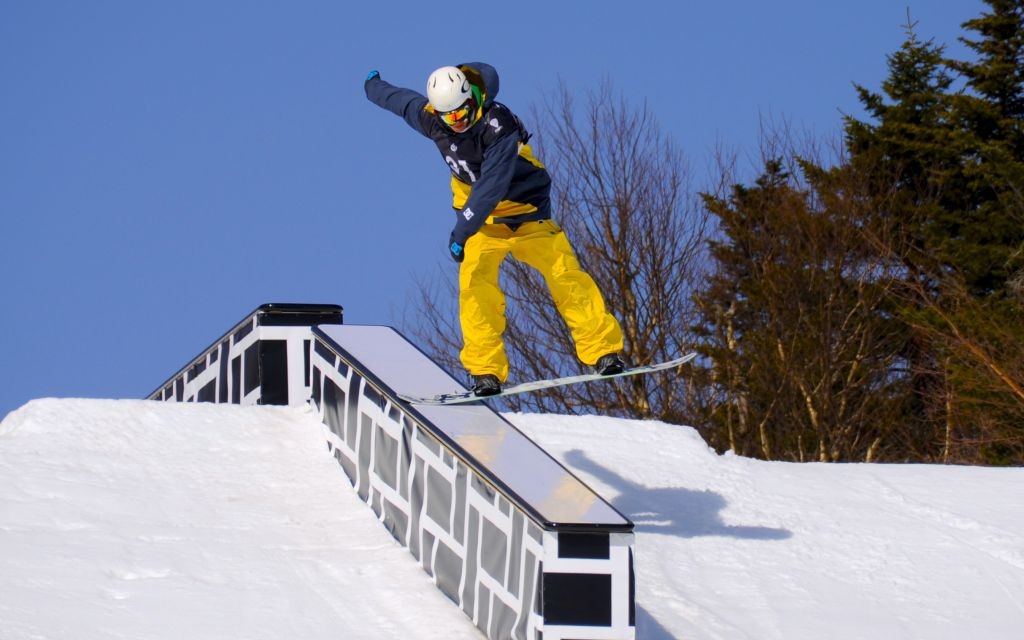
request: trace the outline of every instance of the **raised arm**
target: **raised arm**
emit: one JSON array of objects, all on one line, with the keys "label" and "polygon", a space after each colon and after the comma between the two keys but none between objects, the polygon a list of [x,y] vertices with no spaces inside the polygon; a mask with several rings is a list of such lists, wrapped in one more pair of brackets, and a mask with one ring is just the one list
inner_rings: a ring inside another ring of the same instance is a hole
[{"label": "raised arm", "polygon": [[424,136],[428,136],[427,125],[430,116],[424,110],[428,102],[427,98],[414,90],[397,87],[383,80],[378,72],[374,71],[369,74],[364,84],[364,88],[368,99],[376,105],[401,117],[416,131]]}]

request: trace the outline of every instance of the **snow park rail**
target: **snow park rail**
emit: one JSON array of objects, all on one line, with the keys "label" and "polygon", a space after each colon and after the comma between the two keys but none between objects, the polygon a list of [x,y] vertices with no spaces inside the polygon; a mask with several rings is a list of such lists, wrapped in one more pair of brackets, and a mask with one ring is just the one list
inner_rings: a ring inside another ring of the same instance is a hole
[{"label": "snow park rail", "polygon": [[485,403],[444,406],[411,405],[397,394],[428,395],[460,389],[462,385],[391,327],[343,325],[343,309],[336,305],[265,304],[254,311],[151,394],[149,400],[314,406],[323,425],[328,447],[360,497],[399,543],[406,547],[436,584],[488,638],[530,640],[595,639],[635,639],[633,523]]}]

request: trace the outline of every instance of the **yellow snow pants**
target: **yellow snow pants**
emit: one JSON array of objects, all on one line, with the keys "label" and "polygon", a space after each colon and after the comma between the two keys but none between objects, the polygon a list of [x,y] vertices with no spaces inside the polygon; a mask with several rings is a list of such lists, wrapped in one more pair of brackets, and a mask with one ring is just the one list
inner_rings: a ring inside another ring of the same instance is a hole
[{"label": "yellow snow pants", "polygon": [[509,367],[502,336],[506,327],[504,294],[499,286],[499,267],[508,254],[538,270],[548,285],[558,311],[570,329],[575,345],[577,357],[585,364],[592,365],[603,355],[623,350],[622,330],[615,318],[607,310],[602,296],[591,276],[582,270],[565,235],[559,226],[550,220],[523,223],[515,232],[505,224],[486,224],[467,241],[459,275],[460,295],[460,319],[464,342],[460,356],[464,367],[472,375],[494,374],[503,382],[508,379]]}]

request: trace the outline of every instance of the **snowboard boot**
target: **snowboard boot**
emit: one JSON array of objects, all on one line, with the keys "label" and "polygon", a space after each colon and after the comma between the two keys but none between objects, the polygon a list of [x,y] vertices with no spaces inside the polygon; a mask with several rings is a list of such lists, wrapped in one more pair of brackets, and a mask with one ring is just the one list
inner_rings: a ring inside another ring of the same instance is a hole
[{"label": "snowboard boot", "polygon": [[602,375],[611,375],[621,373],[626,367],[626,363],[618,353],[609,353],[599,358],[593,368],[595,373]]},{"label": "snowboard boot", "polygon": [[501,392],[501,383],[496,375],[490,374],[479,375],[472,375],[472,391],[475,396],[482,397],[495,395]]}]

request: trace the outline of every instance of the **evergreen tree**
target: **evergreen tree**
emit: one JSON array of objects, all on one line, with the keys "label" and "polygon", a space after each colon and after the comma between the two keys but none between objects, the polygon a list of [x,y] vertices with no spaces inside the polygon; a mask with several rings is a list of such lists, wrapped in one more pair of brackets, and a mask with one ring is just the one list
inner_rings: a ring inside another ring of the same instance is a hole
[{"label": "evergreen tree", "polygon": [[992,11],[962,25],[982,37],[976,41],[962,36],[960,40],[978,55],[978,60],[971,62],[950,60],[948,65],[963,76],[976,97],[965,104],[971,111],[970,124],[975,134],[987,141],[1006,140],[1018,159],[1024,151],[1024,133],[1019,125],[1024,115],[1024,66],[1024,3],[1020,0],[986,0]]},{"label": "evergreen tree", "polygon": [[931,41],[922,42],[918,38],[913,24],[908,22],[906,39],[899,50],[888,57],[889,76],[882,84],[884,96],[857,85],[860,101],[875,124],[863,122],[849,116],[845,118],[846,142],[853,168],[874,178],[876,222],[889,223],[886,228],[898,233],[899,249],[910,267],[929,256],[928,236],[933,232],[941,196],[948,191],[959,155],[952,144],[951,110],[948,92],[953,81],[943,66],[944,48]]},{"label": "evergreen tree", "polygon": [[955,144],[950,90],[953,80],[943,64],[944,48],[931,41],[921,41],[908,18],[907,37],[899,50],[887,57],[889,74],[882,86],[884,96],[857,85],[859,97],[872,122],[863,122],[851,117],[844,119],[849,163],[836,171],[858,175],[850,181],[867,185],[864,194],[869,203],[865,213],[864,228],[871,235],[887,260],[902,272],[901,284],[893,288],[884,312],[902,320],[904,328],[900,362],[892,372],[907,382],[902,413],[909,426],[904,446],[910,456],[919,459],[938,459],[948,418],[944,359],[932,333],[919,327],[924,305],[915,291],[931,297],[942,288],[936,274],[944,273],[945,256],[935,250],[950,234],[947,197],[962,189],[958,168],[961,155]]},{"label": "evergreen tree", "polygon": [[[706,290],[697,296],[704,352],[715,362],[707,380],[713,389],[699,424],[709,442],[718,449],[771,459],[834,461],[890,459],[902,455],[891,449],[889,433],[901,424],[892,402],[901,395],[890,388],[895,381],[888,375],[896,343],[876,310],[884,294],[879,271],[867,258],[870,252],[857,228],[857,200],[834,196],[848,191],[848,185],[828,182],[826,175],[805,163],[804,171],[815,173],[811,188],[799,185],[778,160],[769,160],[754,187],[734,186],[728,198],[706,196],[707,208],[719,219],[722,238],[711,243],[716,270]],[[815,188],[819,179],[829,190]]]},{"label": "evergreen tree", "polygon": [[981,39],[959,38],[979,56],[974,62],[948,61],[949,66],[965,79],[968,90],[954,98],[958,139],[957,148],[961,150],[964,191],[959,196],[961,200],[951,213],[963,215],[964,221],[952,238],[957,244],[953,258],[971,293],[978,296],[1003,296],[1007,282],[1024,269],[1024,119],[1024,0],[988,0],[992,12],[965,23],[964,27],[979,34]]},{"label": "evergreen tree", "polygon": [[[994,11],[963,25],[984,36],[979,40],[960,39],[980,56],[974,63],[944,60],[944,48],[918,39],[912,23],[907,25],[908,37],[899,51],[889,57],[889,76],[882,85],[885,97],[858,86],[859,97],[875,125],[846,118],[847,143],[853,164],[877,177],[877,193],[896,210],[879,207],[880,216],[891,216],[901,255],[920,271],[956,273],[974,296],[1000,295],[1007,280],[1024,267],[1024,224],[1021,218],[1024,141],[1024,0],[988,0]],[[953,71],[966,80],[967,91],[952,93]],[[894,189],[901,197],[890,197]]]},{"label": "evergreen tree", "polygon": [[[1024,260],[1024,226],[1021,112],[1024,101],[1021,79],[1024,75],[1022,7],[1020,0],[987,0],[993,11],[963,25],[983,36],[978,40],[962,40],[980,56],[974,63],[944,60],[942,47],[918,40],[911,24],[901,50],[889,57],[889,76],[883,84],[884,97],[859,87],[861,100],[874,122],[869,124],[847,117],[846,130],[851,163],[844,169],[869,177],[872,211],[866,227],[905,272],[902,287],[892,299],[892,310],[907,326],[905,354],[910,385],[909,412],[923,438],[915,444],[924,457],[939,457],[928,445],[941,446],[941,459],[996,462],[1024,461],[1024,357],[1020,282]],[[955,72],[967,83],[963,91],[952,92]]]},{"label": "evergreen tree", "polygon": [[958,393],[962,425],[972,424],[983,460],[995,463],[1024,463],[1024,321],[1024,187],[1024,2],[1020,0],[985,0],[991,10],[962,25],[978,37],[961,39],[978,57],[973,61],[947,61],[948,66],[966,82],[966,90],[954,97],[953,104],[964,189],[947,215],[963,220],[948,242],[952,274],[939,325],[951,339],[954,351],[951,380]]},{"label": "evergreen tree", "polygon": [[979,55],[973,63],[946,60],[944,47],[919,39],[909,19],[905,43],[887,59],[889,72],[878,93],[856,87],[869,119],[845,118],[848,160],[832,170],[802,162],[804,187],[772,160],[753,187],[735,186],[728,198],[707,198],[707,208],[720,220],[721,239],[711,244],[716,272],[698,299],[705,352],[715,364],[708,373],[707,437],[716,447],[768,458],[922,460],[1001,463],[1024,462],[1024,239],[1022,196],[1024,38],[1022,0],[987,0],[993,11],[963,25],[981,36],[964,42]]}]

